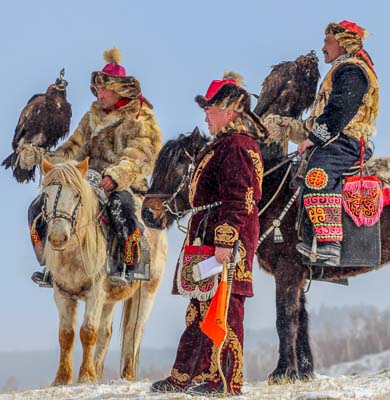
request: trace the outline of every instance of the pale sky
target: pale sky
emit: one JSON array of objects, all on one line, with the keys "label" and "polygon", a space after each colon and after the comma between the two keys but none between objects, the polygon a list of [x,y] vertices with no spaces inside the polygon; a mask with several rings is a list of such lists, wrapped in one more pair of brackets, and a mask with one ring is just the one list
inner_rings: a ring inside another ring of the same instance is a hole
[{"label": "pale sky", "polygon": [[[244,76],[248,90],[257,93],[271,65],[316,49],[321,60],[320,69],[323,77],[329,68],[323,62],[321,50],[326,23],[347,19],[367,28],[373,34],[365,41],[365,47],[373,58],[381,86],[381,114],[377,123],[378,134],[375,140],[377,155],[389,155],[390,97],[388,6],[387,1],[306,1],[302,0],[271,2],[258,1],[202,0],[195,1],[69,0],[65,1],[47,0],[26,1],[14,0],[3,5],[0,32],[2,91],[0,101],[1,161],[10,153],[13,134],[20,111],[33,94],[43,92],[56,78],[60,69],[64,67],[68,83],[68,97],[73,106],[72,132],[94,98],[89,89],[90,73],[104,66],[102,54],[105,49],[119,46],[123,55],[122,65],[141,82],[143,93],[155,106],[155,113],[162,130],[164,141],[191,130],[197,125],[206,131],[204,116],[194,101],[195,95],[204,93],[211,79],[220,78],[226,69],[238,71]],[[30,275],[38,267],[28,237],[27,207],[39,191],[37,184],[18,184],[7,170],[0,169],[1,234],[0,249],[3,262],[0,283],[0,350],[33,350],[57,348],[58,317],[51,290],[40,289],[30,281]],[[175,228],[169,234],[170,253],[165,277],[157,295],[157,300],[145,330],[144,347],[176,347],[184,326],[184,311],[187,301],[169,293],[179,247],[184,237]],[[326,283],[314,283],[308,296],[309,310],[324,305],[335,306],[367,304],[384,308],[389,307],[388,283],[390,279],[390,268],[385,268],[351,280],[348,288]],[[255,297],[247,301],[245,325],[248,329],[275,326],[275,304],[273,278],[255,270]],[[118,348],[118,329],[113,335],[113,346]],[[118,304],[115,322],[118,326],[120,308]]]}]

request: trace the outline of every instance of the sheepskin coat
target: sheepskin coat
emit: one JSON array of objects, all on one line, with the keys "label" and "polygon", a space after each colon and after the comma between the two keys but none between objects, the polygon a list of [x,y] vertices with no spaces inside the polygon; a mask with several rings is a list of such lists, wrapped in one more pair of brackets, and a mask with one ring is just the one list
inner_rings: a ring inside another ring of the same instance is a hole
[{"label": "sheepskin coat", "polygon": [[79,125],[73,134],[66,142],[50,155],[50,161],[59,162],[69,159],[81,160],[89,156],[90,167],[105,175],[109,175],[117,184],[116,190],[121,191],[129,188],[141,191],[147,190],[145,177],[151,174],[156,157],[162,145],[161,133],[152,110],[144,103],[140,109],[140,100],[136,99],[123,106],[108,113],[95,101],[88,112],[83,117]]}]

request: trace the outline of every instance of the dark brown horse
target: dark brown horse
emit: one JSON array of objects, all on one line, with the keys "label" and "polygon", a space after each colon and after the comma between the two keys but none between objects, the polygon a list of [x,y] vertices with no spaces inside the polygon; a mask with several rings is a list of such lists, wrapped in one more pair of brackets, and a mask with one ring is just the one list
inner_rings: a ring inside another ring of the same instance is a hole
[{"label": "dark brown horse", "polygon": [[[276,367],[269,377],[269,383],[292,382],[296,380],[308,380],[312,378],[314,369],[309,337],[308,315],[305,306],[304,285],[310,277],[310,270],[302,264],[302,259],[295,248],[298,239],[295,227],[298,209],[293,205],[283,219],[281,229],[285,242],[276,245],[271,234],[264,240],[258,250],[257,257],[261,268],[274,276],[276,285],[276,298],[277,316],[276,325],[279,338],[279,359]],[[152,228],[163,229],[170,226],[182,217],[182,212],[189,209],[188,196],[189,166],[193,165],[194,159],[207,140],[196,128],[190,135],[180,135],[176,140],[172,140],[164,145],[157,160],[152,179],[152,185],[144,202],[142,214],[145,223]],[[281,214],[292,195],[288,178],[272,203],[260,217],[261,223],[261,234],[263,234]],[[277,191],[289,167],[289,162],[264,177],[263,196],[259,209],[263,207]],[[326,267],[322,272],[322,279],[330,281],[344,279],[371,271],[372,267],[354,267],[342,268]],[[276,143],[261,146],[266,172],[286,159],[281,147]],[[385,207],[381,217],[382,227],[382,266],[390,261],[390,207]]]}]

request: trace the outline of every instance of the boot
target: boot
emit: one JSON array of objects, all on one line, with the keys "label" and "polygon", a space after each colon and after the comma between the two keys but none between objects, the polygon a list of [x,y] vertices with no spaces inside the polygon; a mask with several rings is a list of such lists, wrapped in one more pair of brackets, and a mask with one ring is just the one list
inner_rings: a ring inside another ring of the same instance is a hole
[{"label": "boot", "polygon": [[301,242],[296,245],[297,251],[306,257],[312,260],[314,259],[320,263],[320,265],[337,267],[340,266],[341,246],[340,242],[317,242],[317,248],[314,253],[311,245]]},{"label": "boot", "polygon": [[34,272],[31,277],[31,280],[35,283],[41,287],[49,288],[53,288],[52,277],[52,275],[50,271],[45,268],[44,267],[42,272],[38,271]]},{"label": "boot", "polygon": [[133,283],[134,279],[134,270],[133,266],[128,266],[124,264],[123,263],[123,267],[121,271],[118,269],[114,271],[109,275],[109,279],[111,283],[115,286],[120,286],[129,285]]},{"label": "boot", "polygon": [[223,383],[219,383],[205,382],[198,385],[190,387],[191,388],[187,389],[186,393],[196,396],[219,396],[224,393],[224,387]]},{"label": "boot", "polygon": [[186,390],[176,385],[167,378],[167,379],[157,381],[152,384],[151,388],[151,392],[168,393],[182,393],[186,392]]}]

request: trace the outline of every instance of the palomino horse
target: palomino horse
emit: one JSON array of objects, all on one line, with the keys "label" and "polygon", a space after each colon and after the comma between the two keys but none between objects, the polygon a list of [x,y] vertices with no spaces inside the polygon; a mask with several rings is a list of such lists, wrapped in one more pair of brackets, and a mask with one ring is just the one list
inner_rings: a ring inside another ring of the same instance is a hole
[{"label": "palomino horse", "polygon": [[144,325],[150,314],[157,288],[164,273],[167,253],[166,232],[146,228],[144,234],[149,244],[151,253],[151,281],[138,281],[126,286],[112,286],[106,276],[106,240],[99,223],[99,207],[97,197],[90,185],[84,177],[88,168],[88,159],[80,163],[74,161],[53,165],[44,159],[42,167],[44,176],[42,193],[45,197],[43,216],[48,224],[47,243],[44,250],[47,268],[52,272],[55,301],[59,312],[59,332],[60,358],[58,370],[53,385],[63,385],[72,383],[73,375],[73,356],[78,300],[85,301],[84,319],[80,331],[80,337],[83,349],[83,356],[78,379],[79,383],[101,380],[105,358],[112,332],[112,323],[114,306],[117,301],[124,301],[122,320],[122,336],[121,377],[130,380],[136,379],[140,346]]},{"label": "palomino horse", "polygon": [[[314,366],[309,337],[308,316],[305,306],[304,286],[310,275],[309,269],[302,264],[302,259],[295,248],[298,239],[295,225],[298,209],[293,205],[283,219],[281,229],[286,242],[275,244],[269,235],[258,249],[257,257],[261,268],[274,276],[276,285],[276,296],[277,316],[276,325],[279,338],[279,359],[276,367],[269,377],[270,384],[313,379]],[[152,184],[143,204],[142,216],[148,226],[163,229],[170,226],[184,214],[184,210],[190,211],[188,200],[188,171],[193,168],[192,160],[207,141],[196,129],[190,136],[180,135],[178,139],[167,142],[160,152],[152,178]],[[273,142],[261,146],[266,171],[271,171],[263,179],[263,198],[259,207],[260,211],[275,194],[275,197],[261,215],[261,236],[273,225],[273,221],[280,217],[292,195],[289,185],[289,161],[278,167],[286,158],[280,144]],[[322,279],[331,281],[350,277],[371,271],[372,267],[354,267],[342,268],[326,267],[322,272]],[[390,261],[390,207],[385,207],[381,218],[382,266]],[[160,172],[164,170],[164,179],[161,179]]]}]

